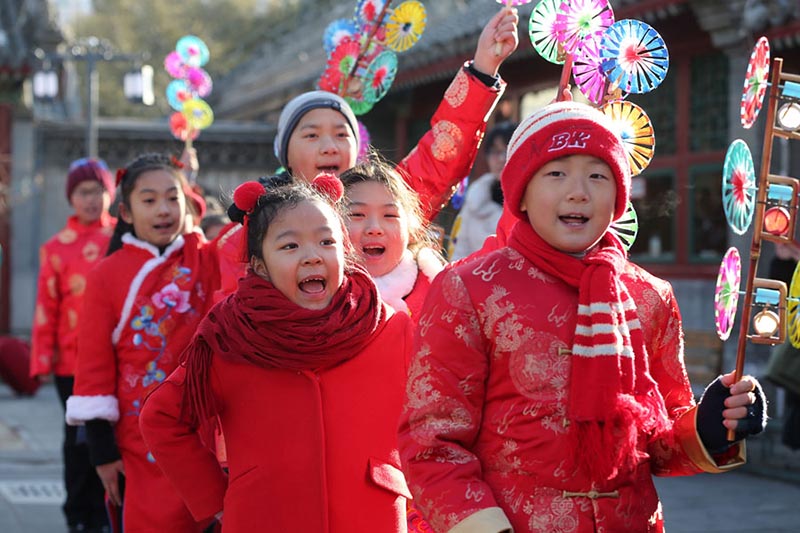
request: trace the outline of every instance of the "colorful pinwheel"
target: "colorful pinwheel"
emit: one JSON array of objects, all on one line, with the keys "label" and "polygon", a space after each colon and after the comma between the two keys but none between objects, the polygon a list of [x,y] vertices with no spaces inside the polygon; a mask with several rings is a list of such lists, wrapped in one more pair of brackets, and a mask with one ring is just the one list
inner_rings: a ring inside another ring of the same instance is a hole
[{"label": "colorful pinwheel", "polygon": [[655,138],[654,131],[649,118],[642,108],[630,101],[615,101],[607,104],[601,109],[611,120],[622,140],[627,153],[632,176],[638,175],[649,165],[654,153]]},{"label": "colorful pinwheel", "polygon": [[613,11],[607,0],[563,0],[556,15],[555,28],[557,39],[562,45],[566,53],[573,54],[587,40],[599,39],[605,30],[614,23],[614,16]]},{"label": "colorful pinwheel", "polygon": [[328,59],[327,66],[318,84],[319,89],[341,94],[346,91],[344,84],[357,65],[361,48],[359,43],[351,37],[344,37],[339,43]]},{"label": "colorful pinwheel", "polygon": [[328,25],[323,36],[323,46],[327,55],[330,56],[344,37],[355,39],[358,33],[358,29],[352,20],[346,19],[337,19]]},{"label": "colorful pinwheel", "polygon": [[746,73],[740,108],[740,119],[743,127],[749,129],[755,122],[761,108],[768,84],[770,53],[769,41],[762,36],[757,42],[751,54]]},{"label": "colorful pinwheel", "polygon": [[791,344],[796,348],[800,349],[800,263],[794,270],[789,289],[787,303],[787,331]]},{"label": "colorful pinwheel", "polygon": [[423,5],[417,0],[408,0],[403,2],[396,8],[392,12],[386,24],[386,42],[388,47],[397,52],[402,52],[408,49],[418,41],[426,26],[426,11]]},{"label": "colorful pinwheel", "polygon": [[392,84],[397,70],[397,58],[395,54],[389,51],[384,51],[377,56],[369,65],[363,78],[364,87],[362,92],[364,100],[374,103],[380,100],[388,91]]},{"label": "colorful pinwheel", "polygon": [[607,93],[607,80],[601,66],[601,62],[597,40],[585,40],[574,56],[572,68],[572,73],[576,84],[581,92],[593,104],[598,105],[602,103]]},{"label": "colorful pinwheel", "polygon": [[202,68],[208,61],[210,56],[208,48],[201,39],[193,35],[188,35],[179,39],[176,44],[176,49],[168,54],[164,61],[165,70],[175,79],[168,84],[166,94],[169,105],[176,111],[169,117],[170,132],[189,146],[202,129],[209,127],[213,121],[213,113],[210,107],[202,98],[212,93],[213,84],[210,75]]},{"label": "colorful pinwheel", "polygon": [[661,36],[649,25],[636,20],[626,19],[613,24],[603,33],[600,48],[603,70],[611,83],[626,93],[646,93],[656,88],[663,80],[667,73],[669,61],[667,48]]},{"label": "colorful pinwheel", "polygon": [[559,43],[557,38],[555,26],[557,13],[561,0],[541,0],[534,8],[530,16],[529,23],[529,37],[534,48],[539,55],[548,61],[555,64],[564,64],[564,59],[559,57]]},{"label": "colorful pinwheel", "polygon": [[739,235],[743,235],[751,224],[755,208],[756,188],[754,166],[750,150],[747,144],[740,138],[731,143],[727,151],[723,168],[722,190],[723,206],[727,221],[734,232]]},{"label": "colorful pinwheel", "polygon": [[716,283],[714,300],[716,333],[723,342],[728,339],[734,324],[739,295],[739,291],[741,279],[741,259],[738,251],[735,247],[731,247],[726,252],[721,263]]},{"label": "colorful pinwheel", "polygon": [[629,250],[635,241],[638,234],[638,217],[632,203],[628,201],[627,209],[621,218],[611,224],[610,229],[615,233],[622,243],[626,250]]}]

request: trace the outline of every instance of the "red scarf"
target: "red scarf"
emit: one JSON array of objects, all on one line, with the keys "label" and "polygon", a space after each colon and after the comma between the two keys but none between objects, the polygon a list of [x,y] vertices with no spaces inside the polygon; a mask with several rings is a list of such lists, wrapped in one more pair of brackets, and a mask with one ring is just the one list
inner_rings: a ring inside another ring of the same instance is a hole
[{"label": "red scarf", "polygon": [[509,245],[541,270],[578,290],[578,314],[572,350],[568,411],[574,430],[573,454],[578,466],[584,469],[596,480],[603,481],[622,471],[631,471],[640,460],[636,443],[640,429],[649,433],[662,428],[667,421],[663,400],[650,376],[648,359],[636,306],[620,277],[627,264],[626,252],[613,232],[607,232],[597,245],[580,258],[569,255],[550,246],[527,223],[519,222],[512,229]]},{"label": "red scarf", "polygon": [[216,412],[211,393],[208,378],[212,357],[219,357],[228,361],[248,363],[267,369],[304,370],[320,370],[332,367],[357,355],[383,326],[386,320],[385,308],[379,299],[376,287],[366,271],[359,267],[353,267],[345,276],[343,283],[328,306],[321,310],[310,310],[299,306],[292,302],[269,282],[250,271],[241,279],[237,290],[212,308],[200,324],[192,342],[182,355],[181,364],[186,367],[186,382],[184,394],[184,419],[196,426],[206,421]]}]

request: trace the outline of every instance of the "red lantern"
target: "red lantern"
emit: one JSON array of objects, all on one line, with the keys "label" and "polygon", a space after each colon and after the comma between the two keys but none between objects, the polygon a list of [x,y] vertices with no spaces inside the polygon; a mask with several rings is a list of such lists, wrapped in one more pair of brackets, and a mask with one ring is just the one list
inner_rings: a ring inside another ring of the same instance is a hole
[{"label": "red lantern", "polygon": [[782,236],[788,233],[790,221],[790,215],[787,209],[783,207],[777,206],[768,209],[764,216],[764,229],[767,233],[778,236]]}]

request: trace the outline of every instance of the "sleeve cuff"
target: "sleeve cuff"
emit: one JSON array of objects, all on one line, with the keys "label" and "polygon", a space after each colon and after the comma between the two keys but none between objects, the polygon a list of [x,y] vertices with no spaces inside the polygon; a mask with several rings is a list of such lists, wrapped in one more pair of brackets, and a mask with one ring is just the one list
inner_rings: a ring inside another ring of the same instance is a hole
[{"label": "sleeve cuff", "polygon": [[465,66],[465,70],[470,74],[483,83],[486,87],[499,89],[500,85],[500,77],[487,74],[481,72],[476,69],[473,62],[469,61]]},{"label": "sleeve cuff", "polygon": [[94,419],[86,422],[87,441],[89,452],[90,463],[94,466],[104,465],[115,461],[121,458],[114,434],[114,431],[109,421],[104,420]]},{"label": "sleeve cuff", "polygon": [[496,533],[507,532],[512,533],[513,529],[508,519],[500,507],[492,507],[483,509],[471,515],[448,531],[451,533]]},{"label": "sleeve cuff", "polygon": [[116,397],[112,395],[80,396],[73,395],[67,399],[66,408],[66,423],[71,426],[82,425],[88,420],[99,419],[115,422],[119,421],[119,412],[118,401]]},{"label": "sleeve cuff", "polygon": [[697,431],[697,406],[693,406],[676,420],[674,429],[678,439],[690,460],[694,463],[697,468],[704,472],[711,473],[720,473],[728,471],[743,465],[746,461],[746,447],[744,441],[739,442],[730,447],[735,451],[730,458],[726,453],[726,461],[721,464],[710,454],[703,444]]}]

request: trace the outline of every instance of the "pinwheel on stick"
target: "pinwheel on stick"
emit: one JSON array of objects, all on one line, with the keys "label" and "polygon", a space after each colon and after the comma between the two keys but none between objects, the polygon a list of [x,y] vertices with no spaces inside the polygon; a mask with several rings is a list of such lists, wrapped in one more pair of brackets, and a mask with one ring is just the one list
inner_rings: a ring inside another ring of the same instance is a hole
[{"label": "pinwheel on stick", "polygon": [[165,70],[175,79],[167,86],[166,93],[167,101],[174,111],[169,120],[170,130],[173,136],[183,141],[187,148],[191,148],[193,140],[197,138],[201,130],[210,126],[214,119],[212,108],[202,99],[212,93],[213,85],[211,77],[202,67],[206,65],[210,57],[208,47],[199,37],[188,35],[178,39],[175,50],[167,55],[164,61]]}]

